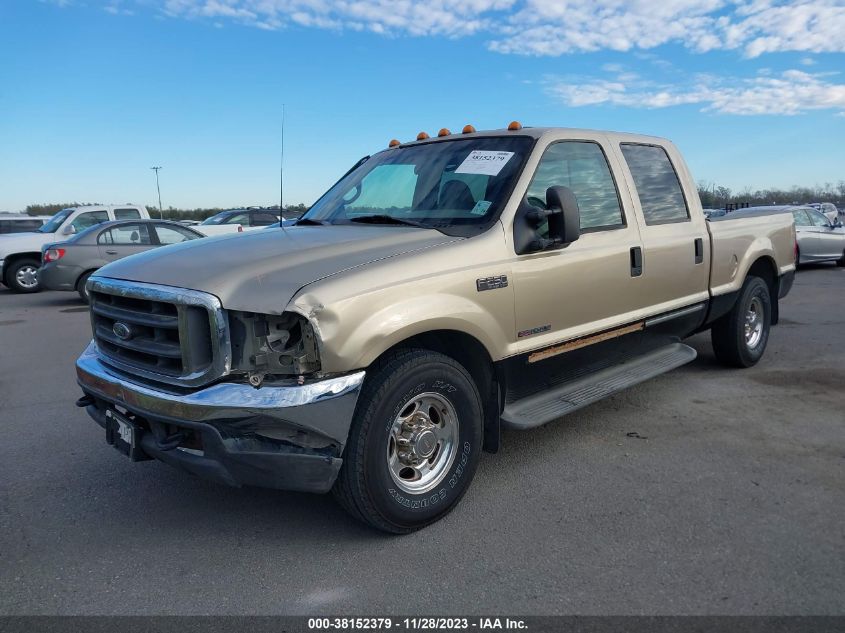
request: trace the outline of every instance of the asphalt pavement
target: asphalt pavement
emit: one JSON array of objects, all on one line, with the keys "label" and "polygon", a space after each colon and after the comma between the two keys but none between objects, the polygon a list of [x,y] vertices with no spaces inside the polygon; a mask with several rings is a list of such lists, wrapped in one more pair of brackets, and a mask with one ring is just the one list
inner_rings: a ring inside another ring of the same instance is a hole
[{"label": "asphalt pavement", "polygon": [[87,312],[74,293],[14,294],[0,287],[0,614],[522,614],[845,614],[845,269],[820,265],[800,272],[760,365],[748,370],[729,370],[716,365],[707,333],[690,339],[700,355],[695,362],[536,430],[506,433],[500,454],[484,456],[471,488],[455,511],[438,523],[411,536],[385,536],[353,521],[330,498],[260,489],[233,489],[199,480],[157,462],[132,463],[105,443],[104,432],[73,404],[79,395],[72,363],[91,337]]}]

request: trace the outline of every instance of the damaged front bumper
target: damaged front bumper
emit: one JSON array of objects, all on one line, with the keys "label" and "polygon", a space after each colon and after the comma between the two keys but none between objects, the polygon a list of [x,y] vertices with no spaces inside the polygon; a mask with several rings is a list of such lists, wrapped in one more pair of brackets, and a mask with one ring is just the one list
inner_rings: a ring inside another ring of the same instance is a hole
[{"label": "damaged front bumper", "polygon": [[246,485],[320,493],[330,491],[342,462],[341,457],[365,374],[363,371],[303,384],[266,385],[257,389],[242,383],[220,383],[195,391],[169,391],[162,387],[143,384],[100,361],[96,345],[93,341],[76,362],[77,380],[85,395],[79,402],[102,427],[108,427],[107,411],[114,410],[127,417],[138,430],[139,449],[131,454],[157,459],[205,478],[235,486]]}]

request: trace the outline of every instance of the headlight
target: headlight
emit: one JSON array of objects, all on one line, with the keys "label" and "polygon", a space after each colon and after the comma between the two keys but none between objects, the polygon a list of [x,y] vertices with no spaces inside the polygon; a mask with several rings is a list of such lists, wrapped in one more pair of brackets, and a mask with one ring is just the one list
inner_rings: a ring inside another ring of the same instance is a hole
[{"label": "headlight", "polygon": [[[298,314],[287,312],[280,315],[270,315],[242,312],[230,312],[229,317],[232,351],[232,367],[234,372],[249,372],[251,383],[260,385],[265,375],[279,377],[296,377],[316,373],[321,369],[316,337],[313,328],[307,319]],[[256,381],[252,376],[260,376]]]}]

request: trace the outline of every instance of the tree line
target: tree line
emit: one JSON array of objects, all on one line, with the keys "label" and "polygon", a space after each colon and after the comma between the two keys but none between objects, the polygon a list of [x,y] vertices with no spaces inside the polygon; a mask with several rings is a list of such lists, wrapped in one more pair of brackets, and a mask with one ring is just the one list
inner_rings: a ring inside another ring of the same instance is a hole
[{"label": "tree line", "polygon": [[[704,181],[698,183],[698,192],[703,208],[725,209],[727,205],[747,203],[751,206],[777,204],[804,204],[814,202],[832,202],[840,208],[845,207],[845,179],[837,184],[828,183],[811,187],[802,187],[796,186],[789,189],[770,188],[753,190],[749,187],[736,191],[727,187]],[[201,221],[226,209],[221,207],[207,208],[183,209],[169,207],[160,212],[164,219]],[[52,215],[61,209],[97,203],[87,203],[69,202],[67,203],[33,204],[26,206],[25,213],[29,215]],[[310,207],[302,203],[295,205],[288,205],[285,209],[285,216],[296,217],[306,212]],[[157,205],[145,205],[152,217],[160,217]],[[266,208],[279,209],[278,205]]]},{"label": "tree line", "polygon": [[[247,208],[245,207],[225,207],[182,209],[171,207],[165,208],[160,213],[157,205],[145,205],[152,218],[161,218],[173,220],[193,220],[202,221],[222,211],[234,208]],[[102,203],[83,202],[67,202],[63,203],[29,204],[25,209],[24,213],[31,216],[51,216],[62,209],[90,205],[98,205]],[[298,217],[307,211],[309,207],[301,203],[296,205],[289,205],[285,207],[285,217]],[[278,210],[280,206],[265,207],[269,209]]]}]

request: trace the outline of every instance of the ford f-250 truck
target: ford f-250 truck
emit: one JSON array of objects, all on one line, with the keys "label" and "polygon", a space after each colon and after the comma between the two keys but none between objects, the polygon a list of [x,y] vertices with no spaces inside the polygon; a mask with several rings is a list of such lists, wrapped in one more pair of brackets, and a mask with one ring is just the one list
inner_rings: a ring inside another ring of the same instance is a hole
[{"label": "ford f-250 truck", "polygon": [[794,275],[795,233],[789,216],[706,222],[694,181],[674,144],[656,137],[572,129],[522,128],[516,121],[505,130],[424,135],[360,160],[293,226],[155,250],[105,266],[89,282],[94,339],[76,363],[83,396],[78,402],[104,429],[107,441],[135,460],[154,458],[217,482],[334,494],[352,515],[384,531],[406,533],[436,521],[455,506],[471,482],[482,450],[498,451],[501,428],[528,429],[549,422],[608,395],[689,362],[697,355],[682,339],[710,328],[715,355],[728,366],[748,367],[759,361]]}]

